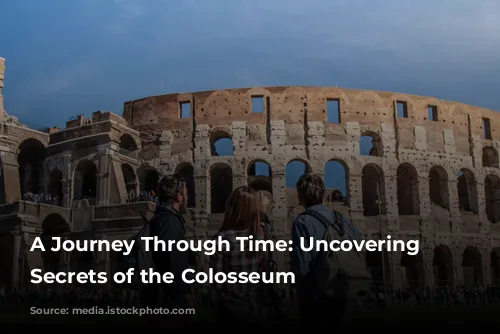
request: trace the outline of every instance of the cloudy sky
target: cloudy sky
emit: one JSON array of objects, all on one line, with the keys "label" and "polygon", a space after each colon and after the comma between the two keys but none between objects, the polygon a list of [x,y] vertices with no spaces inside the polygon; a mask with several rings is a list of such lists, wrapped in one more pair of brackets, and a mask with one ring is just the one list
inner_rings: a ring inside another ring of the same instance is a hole
[{"label": "cloudy sky", "polygon": [[433,96],[500,110],[500,0],[494,0],[306,0],[44,0],[0,1],[0,57],[6,58],[7,69],[4,93],[6,111],[27,124],[38,127],[56,125],[63,126],[68,117],[81,113],[89,115],[97,109],[121,113],[125,101],[156,94],[247,86],[296,85],[323,85],[392,91]]}]

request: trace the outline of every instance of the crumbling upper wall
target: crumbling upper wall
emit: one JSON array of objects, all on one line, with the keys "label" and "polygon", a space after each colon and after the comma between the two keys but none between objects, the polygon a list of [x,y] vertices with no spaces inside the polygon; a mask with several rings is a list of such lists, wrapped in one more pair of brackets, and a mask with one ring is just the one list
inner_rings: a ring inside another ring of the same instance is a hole
[{"label": "crumbling upper wall", "polygon": [[[287,144],[293,144],[304,137],[304,124],[308,122],[324,122],[326,141],[348,141],[347,135],[339,124],[332,124],[327,121],[327,100],[335,100],[339,102],[340,124],[358,122],[362,132],[367,132],[379,128],[382,123],[395,129],[399,149],[417,150],[416,143],[423,140],[422,135],[428,143],[426,150],[433,152],[446,152],[447,139],[453,138],[456,152],[463,155],[470,155],[472,141],[479,140],[494,141],[500,139],[495,128],[500,122],[500,115],[493,111],[460,103],[440,100],[436,98],[397,93],[322,87],[265,87],[261,88],[246,88],[166,95],[150,97],[124,103],[123,117],[131,127],[141,132],[145,141],[153,142],[165,130],[172,130],[173,143],[183,143],[183,150],[192,149],[191,141],[197,124],[205,124],[213,127],[226,126],[232,122],[244,121],[248,125],[253,124],[257,127],[275,121],[286,121]],[[264,112],[252,112],[252,97],[262,97],[264,102]],[[397,102],[403,102],[406,107],[406,118],[397,117]],[[484,118],[490,120],[491,134],[490,138],[484,138]],[[190,112],[187,117],[181,118],[181,103],[190,103]],[[428,120],[428,110],[430,106],[436,108],[437,120]]]}]

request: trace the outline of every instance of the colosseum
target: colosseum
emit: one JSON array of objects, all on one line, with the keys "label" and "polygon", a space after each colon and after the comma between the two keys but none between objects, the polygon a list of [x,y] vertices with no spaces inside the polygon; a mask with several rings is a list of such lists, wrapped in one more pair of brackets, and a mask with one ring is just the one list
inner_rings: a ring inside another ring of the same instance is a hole
[{"label": "colosseum", "polygon": [[[383,238],[420,239],[420,255],[414,256],[392,252],[368,253],[367,260],[375,281],[398,287],[431,286],[439,284],[500,284],[500,202],[499,135],[494,131],[500,120],[496,112],[464,104],[405,94],[323,87],[276,87],[232,89],[156,96],[125,102],[122,115],[97,110],[89,118],[79,115],[68,120],[64,129],[50,128],[41,131],[25,127],[3,109],[4,60],[0,59],[1,182],[0,193],[0,284],[18,287],[29,284],[30,270],[39,267],[49,270],[86,270],[113,271],[114,253],[81,253],[44,255],[27,251],[36,236],[64,235],[74,239],[126,239],[142,226],[141,211],[150,217],[155,207],[154,190],[160,176],[175,172],[185,175],[189,189],[188,234],[190,238],[206,238],[212,235],[222,220],[225,200],[232,188],[247,184],[269,197],[268,212],[277,238],[289,238],[293,218],[301,209],[288,174],[296,178],[307,169],[339,184],[328,188],[325,204],[346,215],[371,239]],[[279,253],[279,266],[286,271],[289,254]],[[206,258],[199,257],[199,263],[206,268]]]}]

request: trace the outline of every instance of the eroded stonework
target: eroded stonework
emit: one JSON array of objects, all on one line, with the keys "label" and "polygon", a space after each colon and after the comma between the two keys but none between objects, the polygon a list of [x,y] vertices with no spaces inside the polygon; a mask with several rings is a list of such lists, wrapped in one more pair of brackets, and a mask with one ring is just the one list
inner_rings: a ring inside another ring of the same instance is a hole
[{"label": "eroded stonework", "polygon": [[[285,182],[286,166],[293,161],[300,161],[313,173],[325,175],[325,164],[335,160],[344,168],[346,194],[337,189],[328,189],[325,203],[349,217],[362,231],[366,238],[420,239],[421,253],[411,258],[401,253],[378,254],[370,254],[368,261],[376,279],[397,286],[448,284],[496,284],[500,276],[497,251],[500,246],[500,174],[498,159],[499,136],[496,131],[500,116],[495,112],[477,107],[426,97],[393,93],[323,87],[264,87],[154,96],[125,103],[122,116],[107,112],[96,111],[90,118],[79,116],[67,122],[65,129],[50,128],[44,133],[10,123],[2,116],[0,144],[3,186],[0,230],[6,265],[1,281],[13,285],[27,284],[27,268],[56,266],[77,266],[78,260],[84,256],[93,268],[112,272],[115,253],[61,255],[56,261],[42,258],[41,254],[28,254],[25,247],[38,235],[64,234],[73,238],[128,239],[143,223],[140,212],[150,217],[154,209],[154,191],[158,177],[178,171],[186,178],[190,191],[188,233],[190,238],[207,238],[215,232],[222,221],[225,200],[231,189],[249,184],[268,198],[268,210],[277,238],[289,238],[293,219],[302,209],[297,202],[295,189],[287,188]],[[217,140],[227,140],[233,151],[228,155],[218,155],[213,146]],[[269,166],[269,175],[257,175],[255,162]],[[362,138],[371,137],[372,149],[362,154]],[[25,193],[50,194],[45,200],[22,197]],[[280,252],[278,260],[283,269],[288,268],[288,255]],[[3,85],[3,62],[0,62],[0,90]],[[199,256],[200,266],[207,268],[206,258]],[[254,100],[260,100],[261,110],[254,110]],[[330,101],[336,102],[337,109],[329,110]],[[333,113],[336,122],[328,121]]]}]

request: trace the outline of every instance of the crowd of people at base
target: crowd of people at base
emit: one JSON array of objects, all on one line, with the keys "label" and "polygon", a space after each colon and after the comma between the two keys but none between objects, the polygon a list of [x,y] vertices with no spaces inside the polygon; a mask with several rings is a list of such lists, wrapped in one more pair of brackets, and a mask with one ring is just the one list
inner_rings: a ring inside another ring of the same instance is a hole
[{"label": "crowd of people at base", "polygon": [[[141,306],[141,293],[135,290],[119,288],[110,288],[54,286],[40,286],[14,291],[0,287],[0,313],[33,306],[40,307],[62,307],[66,306],[79,307],[124,307]],[[360,298],[358,303],[352,309],[359,310],[402,307],[408,308],[425,307],[448,307],[468,305],[472,306],[489,305],[500,305],[500,287],[468,287],[460,285],[455,288],[446,286],[422,289],[406,289],[388,290],[374,289],[364,298]],[[215,301],[210,290],[200,290],[195,298],[196,302],[195,308],[200,312],[214,307]],[[294,309],[294,291],[292,287],[287,295],[285,288],[279,291],[279,305],[275,306],[288,311]]]},{"label": "crowd of people at base", "polygon": [[[24,201],[36,203],[46,204],[59,206],[61,203],[61,198],[57,196],[53,196],[49,194],[45,193],[38,194],[32,192],[28,192],[22,195],[22,200]],[[154,192],[150,191],[141,191],[138,195],[135,191],[131,191],[128,195],[127,203],[140,202],[142,201],[157,202],[157,198]],[[84,199],[92,199],[89,197],[85,196]]]},{"label": "crowd of people at base", "polygon": [[138,193],[133,190],[131,190],[128,195],[127,203],[147,201],[156,203],[158,199],[156,196],[154,191],[142,191]]},{"label": "crowd of people at base", "polygon": [[[122,290],[104,290],[86,289],[71,291],[32,292],[28,294],[32,298],[49,302],[74,302],[85,301],[92,305],[108,303],[137,305],[138,300],[142,307],[193,308],[202,314],[204,310],[215,310],[215,319],[221,327],[230,329],[261,324],[279,313],[280,308],[289,306],[297,310],[304,330],[310,331],[327,329],[334,322],[337,329],[342,326],[343,316],[353,301],[356,307],[367,308],[420,304],[435,301],[451,300],[473,304],[497,302],[498,293],[488,289],[458,287],[447,292],[433,294],[425,290],[387,292],[382,290],[369,291],[372,278],[367,269],[365,256],[358,252],[321,252],[314,249],[306,251],[298,247],[293,247],[290,254],[290,271],[294,273],[295,281],[290,292],[276,291],[276,286],[271,284],[253,284],[224,281],[218,281],[203,289],[182,280],[182,272],[196,265],[194,254],[174,248],[168,252],[154,251],[145,253],[139,248],[128,256],[122,256],[118,262],[124,268],[143,268],[152,264],[158,274],[172,273],[174,278],[170,283],[147,284],[139,294]],[[265,213],[262,197],[250,187],[242,186],[233,190],[227,199],[223,222],[214,238],[231,244],[228,249],[219,249],[209,258],[209,266],[214,271],[228,274],[257,273],[263,276],[275,271],[273,253],[260,250],[250,252],[243,248],[238,239],[252,237],[254,241],[274,239],[272,228]],[[299,245],[301,238],[319,240],[360,240],[362,234],[347,218],[324,205],[325,187],[322,177],[307,172],[299,178],[296,188],[299,203],[306,209],[294,219],[291,231],[294,245]],[[188,191],[185,180],[180,175],[169,175],[159,180],[157,194],[158,203],[154,217],[133,237],[138,244],[144,235],[155,237],[164,242],[186,240],[186,228],[183,213],[187,212]],[[16,298],[21,302],[25,297],[18,293],[6,298]],[[164,325],[168,318],[162,318],[157,324]]]},{"label": "crowd of people at base", "polygon": [[28,192],[24,194],[23,193],[22,200],[25,201],[36,203],[46,204],[59,206],[61,203],[61,199],[57,196],[53,196],[49,194],[45,193],[39,194]]}]

